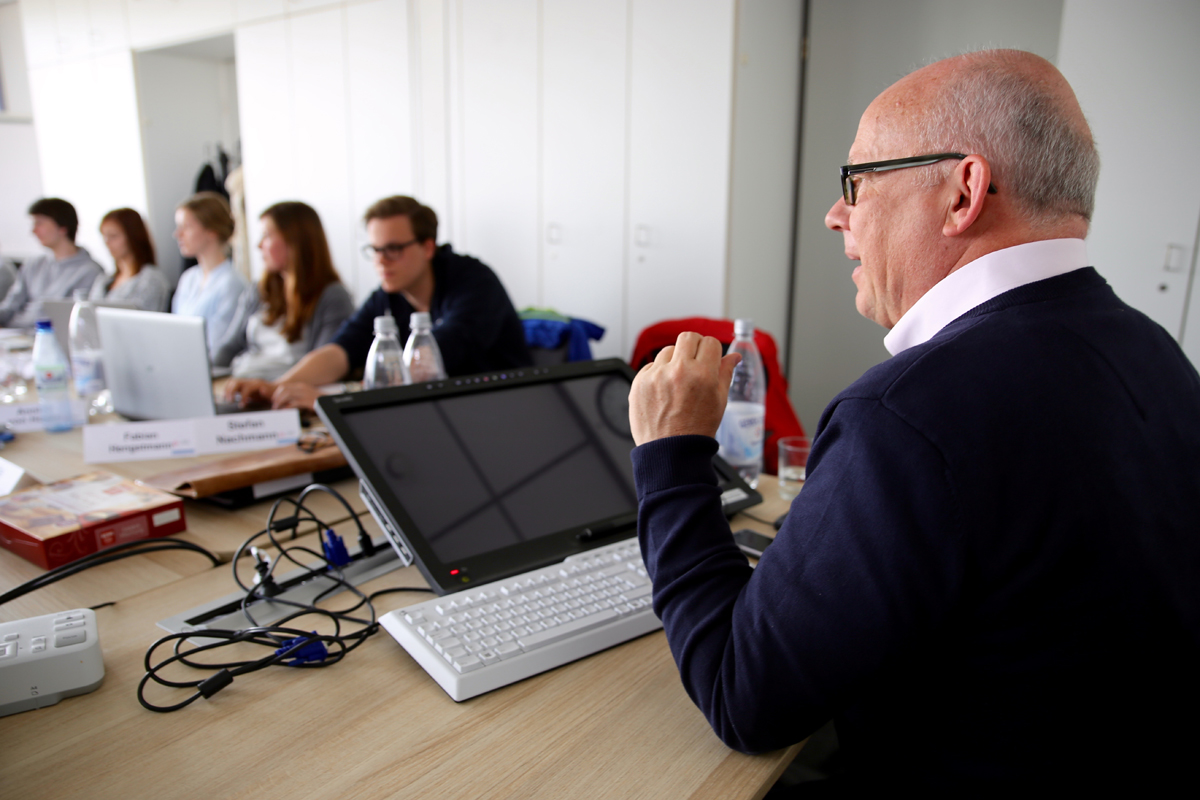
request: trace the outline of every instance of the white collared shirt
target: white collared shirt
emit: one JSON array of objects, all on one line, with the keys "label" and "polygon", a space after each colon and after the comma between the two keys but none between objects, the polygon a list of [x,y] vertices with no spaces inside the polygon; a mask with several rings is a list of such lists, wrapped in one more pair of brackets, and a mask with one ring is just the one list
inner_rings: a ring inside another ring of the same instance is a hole
[{"label": "white collared shirt", "polygon": [[946,325],[973,308],[1014,288],[1076,270],[1087,266],[1086,243],[1081,239],[1053,239],[1022,244],[989,253],[965,265],[938,282],[909,309],[884,338],[884,346],[894,356],[909,348],[927,341]]}]

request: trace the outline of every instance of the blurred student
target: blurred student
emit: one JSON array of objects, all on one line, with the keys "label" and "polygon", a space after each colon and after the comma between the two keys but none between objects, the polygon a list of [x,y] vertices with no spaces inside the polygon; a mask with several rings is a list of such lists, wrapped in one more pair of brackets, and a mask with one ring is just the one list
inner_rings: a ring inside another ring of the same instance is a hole
[{"label": "blurred student", "polygon": [[182,256],[197,258],[198,264],[185,271],[180,277],[172,303],[171,311],[176,314],[205,317],[206,335],[210,353],[215,353],[228,334],[239,305],[240,296],[248,289],[246,281],[237,272],[228,256],[228,243],[234,232],[234,221],[225,198],[214,192],[200,192],[180,204],[175,213],[175,236]]},{"label": "blurred student", "polygon": [[32,221],[32,231],[42,245],[52,252],[26,262],[0,304],[0,327],[32,328],[41,314],[41,301],[51,299],[70,299],[76,290],[82,289],[86,291],[103,271],[84,248],[77,246],[74,241],[78,226],[78,218],[74,207],[67,201],[56,198],[41,198],[27,209]]},{"label": "blurred student", "polygon": [[381,284],[346,321],[331,342],[309,353],[275,381],[247,379],[229,381],[224,389],[229,400],[239,396],[242,403],[269,402],[276,408],[294,407],[312,409],[323,385],[332,384],[363,368],[374,337],[374,317],[390,312],[397,322],[402,342],[409,336],[408,324],[412,311],[429,312],[433,321],[433,331],[450,377],[532,364],[522,325],[501,282],[492,270],[477,259],[454,252],[449,245],[436,245],[438,219],[434,211],[408,195],[381,199],[368,208],[364,216],[368,241],[363,254],[373,261]]},{"label": "blurred student", "polygon": [[231,366],[234,377],[275,380],[309,352],[331,342],[341,325],[354,311],[353,301],[333,265],[326,237],[318,213],[304,202],[286,201],[271,206],[262,213],[263,232],[258,246],[263,257],[264,271],[256,292],[244,293],[237,321],[213,358],[214,366]]},{"label": "blurred student", "polygon": [[160,312],[166,311],[169,289],[165,277],[155,265],[155,248],[141,215],[132,208],[120,208],[108,212],[101,221],[100,232],[117,268],[113,275],[101,274],[92,284],[89,299],[131,303],[141,310]]}]

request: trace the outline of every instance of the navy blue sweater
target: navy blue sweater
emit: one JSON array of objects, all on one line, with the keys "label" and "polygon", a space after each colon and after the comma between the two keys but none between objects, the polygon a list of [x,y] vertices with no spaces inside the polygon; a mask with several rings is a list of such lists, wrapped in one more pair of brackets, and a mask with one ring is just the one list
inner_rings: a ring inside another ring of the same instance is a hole
[{"label": "navy blue sweater", "polygon": [[639,538],[654,585],[654,601],[687,691],[728,746],[753,753],[797,742],[834,717],[844,752],[858,778],[938,787],[1001,786],[1127,773],[1160,777],[1194,758],[1200,633],[1200,379],[1174,341],[1156,324],[1118,300],[1095,270],[1085,269],[1011,290],[958,318],[933,338],[873,368],[833,400],[822,416],[808,467],[808,479],[777,539],[753,572],[731,541],[709,462],[717,444],[704,436],[651,441],[632,453],[640,501]]},{"label": "navy blue sweater", "polygon": [[[522,324],[500,280],[489,267],[472,257],[454,253],[449,245],[443,245],[436,250],[432,263],[435,290],[429,306],[433,330],[449,377],[531,364],[532,358],[527,347]],[[413,309],[401,292],[389,294],[381,288],[375,290],[352,316],[343,323],[332,341],[346,351],[351,369],[362,368],[374,338],[374,319],[390,309],[399,327],[399,340],[403,346],[409,335],[408,323]]]}]

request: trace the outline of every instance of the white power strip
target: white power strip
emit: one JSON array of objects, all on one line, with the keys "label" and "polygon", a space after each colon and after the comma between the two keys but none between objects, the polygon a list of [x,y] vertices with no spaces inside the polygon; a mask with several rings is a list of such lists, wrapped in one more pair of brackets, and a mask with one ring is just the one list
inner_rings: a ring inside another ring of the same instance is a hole
[{"label": "white power strip", "polygon": [[64,698],[93,691],[101,685],[105,672],[99,641],[95,615],[91,609],[77,609],[53,614],[0,623],[0,717],[55,704]]}]

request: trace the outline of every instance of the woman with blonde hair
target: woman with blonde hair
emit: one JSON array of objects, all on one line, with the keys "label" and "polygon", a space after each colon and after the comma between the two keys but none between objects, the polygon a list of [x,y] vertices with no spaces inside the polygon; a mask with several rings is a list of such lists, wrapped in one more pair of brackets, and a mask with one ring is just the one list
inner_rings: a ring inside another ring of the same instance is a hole
[{"label": "woman with blonde hair", "polygon": [[198,264],[185,271],[180,277],[172,303],[172,313],[204,317],[206,321],[206,335],[211,355],[230,333],[230,326],[239,306],[239,300],[249,285],[235,269],[227,254],[228,243],[234,232],[234,222],[227,200],[216,192],[200,192],[180,204],[175,213],[176,228],[175,235],[182,255],[197,258]]},{"label": "woman with blonde hair", "polygon": [[275,380],[307,353],[331,341],[342,323],[354,310],[353,301],[334,268],[320,218],[314,209],[301,201],[284,201],[270,206],[260,216],[263,227],[259,248],[263,258],[264,272],[256,291],[245,294],[236,323],[214,356],[214,366],[231,366],[234,379],[226,389],[236,393],[243,379]]},{"label": "woman with blonde hair", "polygon": [[113,275],[99,275],[91,286],[89,298],[93,300],[105,300],[132,303],[142,310],[161,312],[166,310],[169,291],[167,282],[161,271],[155,265],[155,248],[141,215],[132,208],[119,208],[105,214],[99,227],[106,246],[112,256],[116,268]]}]

